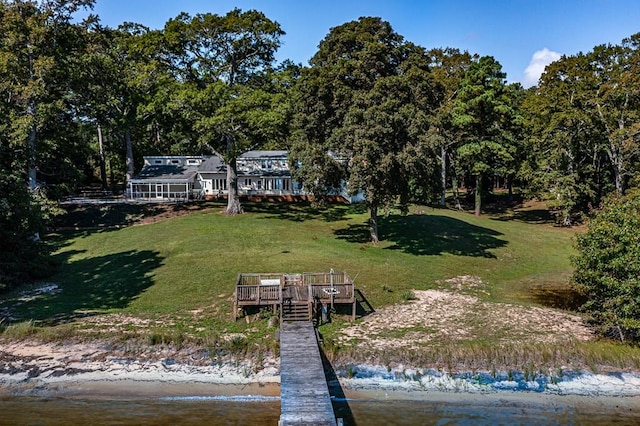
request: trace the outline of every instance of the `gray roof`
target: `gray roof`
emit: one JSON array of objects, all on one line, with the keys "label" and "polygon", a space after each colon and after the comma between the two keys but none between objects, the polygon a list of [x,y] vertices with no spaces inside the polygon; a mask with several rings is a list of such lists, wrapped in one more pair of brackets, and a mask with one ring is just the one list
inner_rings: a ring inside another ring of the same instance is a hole
[{"label": "gray roof", "polygon": [[249,159],[270,158],[288,158],[289,153],[285,150],[269,150],[271,151],[263,150],[254,150],[252,151],[248,151],[242,154],[237,158],[242,159]]},{"label": "gray roof", "polygon": [[140,173],[133,178],[131,182],[138,183],[141,181],[153,180],[159,182],[178,182],[191,181],[197,172],[197,166],[163,165],[148,165],[142,168]]},{"label": "gray roof", "polygon": [[222,160],[222,159],[216,156],[208,156],[210,157],[205,157],[205,159],[198,168],[198,172],[222,173],[226,172],[226,164]]}]

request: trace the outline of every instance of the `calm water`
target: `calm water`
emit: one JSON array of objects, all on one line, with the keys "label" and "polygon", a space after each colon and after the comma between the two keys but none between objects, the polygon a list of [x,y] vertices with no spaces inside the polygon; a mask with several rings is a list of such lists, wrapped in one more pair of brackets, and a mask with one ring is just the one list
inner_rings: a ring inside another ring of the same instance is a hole
[{"label": "calm water", "polygon": [[[346,420],[345,424],[372,425],[491,425],[502,424],[635,425],[640,424],[640,407],[636,406],[638,399],[630,400],[610,398],[606,399],[591,399],[571,397],[533,398],[529,400],[480,395],[475,396],[451,394],[427,400],[414,400],[374,399],[338,401],[336,411]],[[0,425],[199,425],[203,424],[224,425],[278,425],[280,402],[277,397],[225,397],[220,399],[209,397],[156,398],[124,401],[73,398],[13,397],[0,397]]]}]

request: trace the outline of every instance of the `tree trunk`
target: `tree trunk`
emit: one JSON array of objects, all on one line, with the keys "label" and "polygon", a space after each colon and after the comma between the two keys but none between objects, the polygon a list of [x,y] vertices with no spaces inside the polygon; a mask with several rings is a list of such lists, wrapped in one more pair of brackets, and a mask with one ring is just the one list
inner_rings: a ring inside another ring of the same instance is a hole
[{"label": "tree trunk", "polygon": [[378,208],[377,204],[370,204],[370,229],[371,241],[375,244],[379,242],[378,231]]},{"label": "tree trunk", "polygon": [[619,195],[623,195],[624,191],[622,176],[623,173],[621,161],[615,161],[613,165],[614,177],[616,192]]},{"label": "tree trunk", "polygon": [[512,175],[510,175],[507,177],[507,181],[508,195],[507,201],[510,205],[513,201],[513,180],[514,180]]},{"label": "tree trunk", "polygon": [[102,189],[106,191],[107,189],[107,180],[106,165],[104,153],[103,142],[103,138],[101,126],[99,123],[97,126],[98,135],[99,151],[100,172],[102,184]]},{"label": "tree trunk", "polygon": [[130,130],[127,129],[125,133],[126,162],[126,184],[133,178],[134,174],[134,165],[132,145],[131,136]]},{"label": "tree trunk", "polygon": [[35,190],[37,185],[37,179],[36,156],[36,140],[37,132],[34,124],[32,124],[29,131],[27,146],[28,156],[28,186],[30,190]]},{"label": "tree trunk", "polygon": [[482,175],[476,175],[475,194],[475,209],[474,214],[479,217],[481,214],[482,191]]},{"label": "tree trunk", "polygon": [[454,196],[455,208],[458,210],[462,210],[462,207],[460,203],[458,183],[457,179],[457,175],[456,164],[454,160],[453,154],[450,153],[449,156],[452,173],[451,177],[452,179],[452,187]]},{"label": "tree trunk", "polygon": [[441,148],[441,191],[440,206],[444,207],[446,202],[446,147],[443,145]]},{"label": "tree trunk", "polygon": [[239,199],[238,188],[237,166],[236,159],[232,158],[227,165],[227,185],[228,189],[227,198],[228,203],[225,212],[228,215],[233,215],[240,214],[243,212],[241,204]]}]

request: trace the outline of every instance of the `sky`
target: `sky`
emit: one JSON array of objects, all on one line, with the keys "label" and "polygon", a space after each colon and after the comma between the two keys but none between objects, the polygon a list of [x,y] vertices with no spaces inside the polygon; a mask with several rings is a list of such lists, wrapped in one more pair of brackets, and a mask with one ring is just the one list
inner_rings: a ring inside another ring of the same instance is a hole
[{"label": "sky", "polygon": [[385,0],[117,0],[97,0],[93,13],[100,16],[102,24],[115,27],[124,22],[135,22],[153,29],[161,29],[166,21],[184,12],[194,15],[200,13],[211,13],[222,15],[235,8],[260,10],[270,19],[278,22],[286,33],[275,58],[279,61],[287,59],[306,65],[315,52],[320,41],[329,33],[330,29],[363,16],[375,16],[389,22],[395,31],[407,40],[426,48],[451,47],[482,55],[490,55],[500,62],[509,82],[521,82],[526,88],[535,85],[547,64],[563,55],[571,55],[592,50],[594,46],[602,44],[618,44],[625,38],[640,31],[640,0]]}]

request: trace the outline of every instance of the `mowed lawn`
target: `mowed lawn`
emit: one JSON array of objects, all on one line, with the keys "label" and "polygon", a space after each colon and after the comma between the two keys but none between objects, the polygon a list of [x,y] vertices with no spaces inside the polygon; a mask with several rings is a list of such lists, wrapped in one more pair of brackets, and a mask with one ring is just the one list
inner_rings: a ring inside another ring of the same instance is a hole
[{"label": "mowed lawn", "polygon": [[374,308],[401,301],[410,289],[446,288],[445,280],[464,275],[478,276],[486,284],[484,298],[494,302],[538,303],[530,289],[564,287],[571,273],[570,259],[575,231],[556,227],[548,223],[535,223],[525,215],[489,215],[477,218],[470,213],[416,206],[406,217],[392,211],[381,219],[380,232],[381,242],[375,246],[368,242],[367,213],[361,206],[338,205],[318,211],[305,204],[246,204],[246,214],[230,217],[223,215],[221,205],[148,224],[100,230],[66,232],[50,236],[57,246],[55,256],[62,262],[59,272],[49,280],[59,286],[58,290],[16,306],[15,311],[21,318],[44,321],[97,311],[118,312],[142,316],[181,316],[193,310],[205,309],[217,316],[216,323],[231,321],[232,297],[238,273],[346,270]]}]

